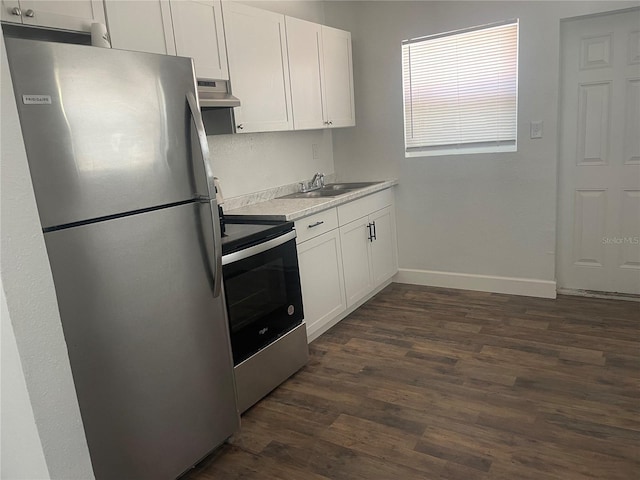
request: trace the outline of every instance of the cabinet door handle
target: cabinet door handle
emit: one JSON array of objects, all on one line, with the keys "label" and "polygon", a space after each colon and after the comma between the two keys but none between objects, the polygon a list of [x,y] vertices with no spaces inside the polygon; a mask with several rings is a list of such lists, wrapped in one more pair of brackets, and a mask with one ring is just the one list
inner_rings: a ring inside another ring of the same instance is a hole
[{"label": "cabinet door handle", "polygon": [[372,225],[372,231],[373,229],[372,237],[372,241],[375,240],[377,240],[376,231],[376,225],[374,220],[371,225]]},{"label": "cabinet door handle", "polygon": [[369,234],[368,235],[368,239],[371,243],[373,241],[374,237],[373,238],[372,227],[372,223],[368,223],[367,226]]},{"label": "cabinet door handle", "polygon": [[34,10],[30,9],[28,9],[25,13],[26,17],[32,18],[36,15],[35,14]]},{"label": "cabinet door handle", "polygon": [[321,225],[325,222],[323,221],[317,221],[316,223],[308,225],[308,228],[313,228],[317,226]]},{"label": "cabinet door handle", "polygon": [[21,16],[22,14],[22,12],[20,8],[18,7],[14,7],[11,11],[12,15],[17,16]]}]

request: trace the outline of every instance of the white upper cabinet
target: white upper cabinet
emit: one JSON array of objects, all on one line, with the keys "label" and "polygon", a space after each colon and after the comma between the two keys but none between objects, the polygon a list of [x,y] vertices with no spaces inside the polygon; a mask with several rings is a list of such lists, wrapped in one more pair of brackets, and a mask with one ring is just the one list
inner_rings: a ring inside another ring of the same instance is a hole
[{"label": "white upper cabinet", "polygon": [[355,125],[355,114],[352,57],[351,36],[349,32],[325,26],[322,26],[322,43],[324,78],[324,103],[325,115],[330,127],[346,127]]},{"label": "white upper cabinet", "polygon": [[229,80],[222,16],[222,9],[220,0],[172,0],[170,3],[176,52],[178,56],[190,57],[194,59],[196,74],[198,78],[218,79]]},{"label": "white upper cabinet", "polygon": [[180,56],[193,58],[197,78],[229,80],[222,16],[221,0],[106,0],[105,5],[109,30],[113,48]]},{"label": "white upper cabinet", "polygon": [[228,50],[230,79],[233,94],[241,100],[241,106],[235,108],[236,129],[240,133],[292,130],[293,126],[285,32],[285,16],[279,14],[230,2],[224,3],[225,30]]},{"label": "white upper cabinet", "polygon": [[89,32],[93,22],[105,23],[104,7],[102,0],[76,0],[56,1],[2,0],[1,20],[6,22],[21,23],[25,25]]},{"label": "white upper cabinet", "polygon": [[108,27],[113,48],[160,54],[176,55],[176,51],[172,26],[171,13],[168,0],[131,0],[127,1],[113,0],[106,0],[105,7]]},{"label": "white upper cabinet", "polygon": [[286,16],[287,37],[294,125],[295,130],[304,129],[343,127],[355,125],[351,44],[351,36],[349,32]]},{"label": "white upper cabinet", "polygon": [[318,129],[326,127],[328,124],[325,116],[322,91],[323,83],[323,70],[321,66],[322,54],[322,25],[286,16],[286,29],[288,50],[290,79],[294,126],[295,130],[304,129]]}]

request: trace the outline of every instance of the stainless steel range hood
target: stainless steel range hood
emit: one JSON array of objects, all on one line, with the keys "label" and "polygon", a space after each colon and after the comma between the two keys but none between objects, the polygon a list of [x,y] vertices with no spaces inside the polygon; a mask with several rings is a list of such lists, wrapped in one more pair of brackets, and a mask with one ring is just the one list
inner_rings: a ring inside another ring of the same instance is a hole
[{"label": "stainless steel range hood", "polygon": [[233,108],[240,106],[240,100],[233,96],[229,91],[229,82],[224,80],[218,80],[198,79],[198,93],[199,101],[206,133],[208,135],[230,134],[235,133],[235,124]]},{"label": "stainless steel range hood", "polygon": [[198,95],[201,109],[210,108],[227,108],[240,106],[240,100],[233,96],[229,91],[229,86],[228,81],[222,80],[216,80],[198,79]]}]

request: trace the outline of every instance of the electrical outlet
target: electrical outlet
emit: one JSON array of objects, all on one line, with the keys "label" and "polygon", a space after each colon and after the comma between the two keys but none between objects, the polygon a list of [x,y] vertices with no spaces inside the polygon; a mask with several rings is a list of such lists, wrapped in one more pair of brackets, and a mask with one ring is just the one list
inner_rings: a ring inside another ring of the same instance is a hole
[{"label": "electrical outlet", "polygon": [[312,157],[315,161],[315,159],[319,159],[319,145],[317,144],[313,144],[311,145],[312,149]]},{"label": "electrical outlet", "polygon": [[530,138],[533,139],[539,139],[543,137],[543,122],[541,121],[531,121],[530,124]]}]

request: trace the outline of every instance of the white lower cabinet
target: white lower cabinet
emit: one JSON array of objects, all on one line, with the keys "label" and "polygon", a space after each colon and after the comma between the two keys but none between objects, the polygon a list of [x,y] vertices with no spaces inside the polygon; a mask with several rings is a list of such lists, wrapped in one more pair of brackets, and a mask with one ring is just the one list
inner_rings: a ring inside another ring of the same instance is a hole
[{"label": "white lower cabinet", "polygon": [[350,307],[372,290],[373,286],[373,278],[371,270],[371,254],[369,244],[368,233],[369,226],[368,217],[364,217],[339,228],[343,252],[343,266],[347,304]]},{"label": "white lower cabinet", "polygon": [[382,284],[397,272],[396,244],[393,211],[391,205],[339,228],[343,252],[343,265],[347,302],[347,306],[351,307],[368,294],[377,286]]},{"label": "white lower cabinet", "polygon": [[392,190],[388,189],[296,221],[295,226],[298,237],[298,253],[307,333],[309,340],[313,340],[370,297],[376,289],[389,280],[397,271],[396,233]]},{"label": "white lower cabinet", "polygon": [[397,273],[398,269],[397,254],[395,221],[394,210],[391,205],[370,215],[369,219],[372,224],[373,234],[373,239],[369,242],[373,285],[380,285]]},{"label": "white lower cabinet", "polygon": [[301,243],[297,246],[306,325],[308,338],[315,338],[314,334],[346,309],[342,262],[343,261],[340,242],[340,237],[338,229],[333,230]]}]

